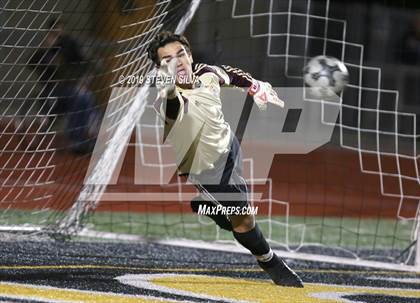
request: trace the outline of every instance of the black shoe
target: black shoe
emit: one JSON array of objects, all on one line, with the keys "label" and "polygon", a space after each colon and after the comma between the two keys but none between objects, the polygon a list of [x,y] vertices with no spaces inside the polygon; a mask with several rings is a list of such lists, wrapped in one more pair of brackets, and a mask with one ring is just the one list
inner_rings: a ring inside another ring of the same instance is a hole
[{"label": "black shoe", "polygon": [[288,266],[285,261],[274,254],[272,259],[268,262],[264,262],[258,261],[258,263],[263,270],[268,274],[276,285],[291,287],[304,288],[303,283],[299,276],[291,269]]},{"label": "black shoe", "polygon": [[[227,216],[222,214],[218,215],[212,215],[210,214],[206,216],[212,219],[219,227],[228,231],[232,231],[233,230],[231,222]],[[204,205],[208,207],[214,207],[215,203],[211,201],[204,200],[201,196],[196,196],[198,197],[193,198],[190,203],[192,210],[196,213],[198,213],[199,207],[200,205]]]}]

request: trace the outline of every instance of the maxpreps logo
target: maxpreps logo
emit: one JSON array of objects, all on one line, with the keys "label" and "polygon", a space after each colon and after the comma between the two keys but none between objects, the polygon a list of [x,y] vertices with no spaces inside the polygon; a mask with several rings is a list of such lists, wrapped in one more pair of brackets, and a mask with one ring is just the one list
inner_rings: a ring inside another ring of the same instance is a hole
[{"label": "maxpreps logo", "polygon": [[[281,108],[270,104],[266,111],[259,111],[256,105],[250,110],[246,100],[247,95],[243,91],[233,88],[222,88],[221,97],[225,119],[230,125],[234,132],[238,131],[242,137],[241,145],[244,157],[252,162],[254,178],[266,179],[268,175],[275,154],[287,153],[298,154],[306,154],[325,144],[330,140],[339,112],[340,99],[328,102],[320,101],[306,101],[304,97],[305,90],[301,87],[294,88],[279,88],[275,89],[281,99],[285,101],[285,107]],[[134,92],[125,88],[115,88],[112,93],[96,147],[91,160],[87,176],[92,176],[95,171],[101,170],[101,178],[87,178],[84,184],[115,184],[119,175],[119,171],[126,152],[126,147],[130,144],[135,146],[135,184],[168,184],[170,180],[176,173],[175,157],[171,145],[163,141],[163,121],[159,120],[152,105],[156,95],[154,89],[139,88]],[[129,142],[135,133],[136,143]]]},{"label": "maxpreps logo", "polygon": [[200,215],[224,215],[228,216],[233,215],[257,215],[258,213],[258,206],[254,207],[250,206],[243,207],[233,206],[224,206],[220,204],[216,206],[211,206],[204,204],[200,204],[198,210],[197,214]]}]

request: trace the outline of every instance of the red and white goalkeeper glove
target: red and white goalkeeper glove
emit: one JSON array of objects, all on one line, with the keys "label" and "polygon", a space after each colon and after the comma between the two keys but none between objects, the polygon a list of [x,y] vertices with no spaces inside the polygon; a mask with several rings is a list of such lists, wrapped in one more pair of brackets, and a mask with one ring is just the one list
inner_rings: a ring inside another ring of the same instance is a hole
[{"label": "red and white goalkeeper glove", "polygon": [[266,110],[267,106],[267,103],[271,103],[282,108],[284,107],[284,101],[281,100],[273,89],[270,83],[266,82],[259,81],[253,78],[253,82],[251,86],[248,91],[249,95],[253,97],[254,101],[257,105],[260,110]]}]

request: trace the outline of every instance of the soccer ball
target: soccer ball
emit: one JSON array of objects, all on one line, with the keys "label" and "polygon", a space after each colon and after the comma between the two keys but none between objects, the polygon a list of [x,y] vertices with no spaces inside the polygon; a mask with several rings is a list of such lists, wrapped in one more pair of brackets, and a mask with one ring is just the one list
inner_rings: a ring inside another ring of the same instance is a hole
[{"label": "soccer ball", "polygon": [[326,98],[335,96],[341,93],[344,88],[347,84],[349,79],[349,74],[345,64],[336,58],[328,56],[324,56],[317,56],[311,59],[304,68],[304,81],[309,87],[309,91],[312,97],[319,98]]}]

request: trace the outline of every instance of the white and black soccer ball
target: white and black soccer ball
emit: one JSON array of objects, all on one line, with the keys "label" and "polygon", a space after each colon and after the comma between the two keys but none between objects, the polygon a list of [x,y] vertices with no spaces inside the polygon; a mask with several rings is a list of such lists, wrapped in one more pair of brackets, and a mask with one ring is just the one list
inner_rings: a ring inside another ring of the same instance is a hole
[{"label": "white and black soccer ball", "polygon": [[347,84],[349,80],[349,74],[345,64],[336,58],[328,56],[317,56],[311,59],[304,68],[304,81],[309,87],[310,94],[316,98],[326,98],[335,96],[340,94]]}]

